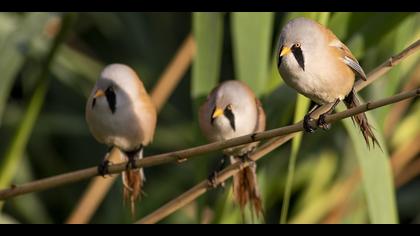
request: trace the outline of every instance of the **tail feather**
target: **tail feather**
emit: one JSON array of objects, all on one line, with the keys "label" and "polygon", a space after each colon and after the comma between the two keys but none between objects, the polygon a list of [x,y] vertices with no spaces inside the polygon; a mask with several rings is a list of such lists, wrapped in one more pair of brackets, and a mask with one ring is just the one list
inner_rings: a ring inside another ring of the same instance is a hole
[{"label": "tail feather", "polygon": [[[137,169],[132,169],[123,171],[122,175],[123,185],[124,185],[123,190],[123,194],[124,204],[129,204],[132,217],[135,217],[136,211],[136,203],[141,197],[143,185],[145,178],[144,173],[142,168]],[[142,159],[142,150],[141,150],[133,155],[134,160]],[[127,162],[129,157],[125,157]]]},{"label": "tail feather", "polygon": [[[264,212],[262,204],[261,196],[258,185],[256,171],[256,163],[247,167],[242,170],[233,176],[233,192],[235,201],[240,207],[242,214],[244,209],[248,202],[250,202],[250,209],[253,218],[254,212],[258,219],[262,215],[264,215]],[[235,158],[231,158],[232,162],[236,162]]]},{"label": "tail feather", "polygon": [[[370,148],[370,143],[372,143],[372,146],[375,147],[375,143],[380,149],[381,147],[373,132],[371,125],[370,125],[366,116],[365,113],[360,113],[352,117],[353,123],[356,123],[359,127],[362,133],[366,143],[369,148]],[[345,106],[349,109],[355,107],[357,107],[360,103],[358,99],[357,98],[355,91],[353,89],[352,93],[351,91],[344,100]]]}]

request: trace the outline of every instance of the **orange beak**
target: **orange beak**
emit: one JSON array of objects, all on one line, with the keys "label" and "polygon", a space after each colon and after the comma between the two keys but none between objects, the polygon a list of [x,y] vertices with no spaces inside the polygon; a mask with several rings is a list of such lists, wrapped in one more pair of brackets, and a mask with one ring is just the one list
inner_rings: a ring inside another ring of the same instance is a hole
[{"label": "orange beak", "polygon": [[103,90],[99,89],[95,92],[94,98],[99,98],[97,97],[105,96],[105,94]]}]

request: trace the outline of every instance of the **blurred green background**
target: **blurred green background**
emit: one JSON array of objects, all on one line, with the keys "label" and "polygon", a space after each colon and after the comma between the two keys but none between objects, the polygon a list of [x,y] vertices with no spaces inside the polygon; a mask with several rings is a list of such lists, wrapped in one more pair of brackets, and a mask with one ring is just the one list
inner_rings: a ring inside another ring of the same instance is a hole
[{"label": "blurred green background", "polygon": [[[0,185],[2,189],[14,183],[22,183],[96,165],[101,161],[107,149],[91,137],[84,119],[86,97],[104,65],[115,62],[127,64],[137,70],[149,93],[182,42],[190,33],[194,34],[197,50],[194,62],[160,112],[154,142],[145,151],[146,156],[190,147],[206,143],[197,126],[197,108],[211,89],[221,80],[238,79],[246,81],[260,97],[267,114],[267,127],[270,129],[290,124],[301,119],[307,110],[308,101],[284,85],[276,69],[275,54],[278,34],[287,20],[299,16],[305,16],[326,24],[351,50],[367,73],[386,60],[420,38],[420,15],[415,13],[338,13],[75,13],[71,14],[49,13],[0,13]],[[283,222],[296,223],[420,223],[420,151],[418,143],[420,139],[420,101],[416,99],[368,112],[384,151],[367,149],[361,134],[349,120],[334,124],[331,130],[303,136],[280,147],[258,162],[258,176],[268,223],[280,223],[287,177],[290,183],[290,200],[287,217],[283,214]],[[0,223],[63,223],[71,213],[90,181],[83,181],[53,189],[8,200],[0,210]],[[222,153],[211,153],[179,165],[170,164],[146,169],[146,195],[139,205],[137,218],[144,216],[185,191],[209,175]],[[162,223],[232,223],[255,222],[247,212],[244,222],[237,206],[233,203],[229,180],[226,187],[211,191],[165,219]],[[408,58],[359,94],[365,100],[384,98],[400,91],[420,87],[419,53]],[[130,210],[122,204],[122,184],[119,178],[92,218],[90,223],[131,223]],[[297,159],[293,180],[288,170],[289,160]],[[58,34],[61,25],[63,34]],[[363,178],[357,177],[360,170]]]}]

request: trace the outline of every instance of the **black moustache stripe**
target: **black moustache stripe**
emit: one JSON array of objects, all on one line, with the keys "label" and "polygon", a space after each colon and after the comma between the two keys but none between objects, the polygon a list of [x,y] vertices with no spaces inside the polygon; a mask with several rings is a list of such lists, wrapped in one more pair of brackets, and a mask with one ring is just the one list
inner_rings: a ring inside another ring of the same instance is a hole
[{"label": "black moustache stripe", "polygon": [[113,114],[115,113],[116,107],[116,95],[114,89],[111,87],[110,87],[105,91],[105,95],[110,109]]},{"label": "black moustache stripe", "polygon": [[215,107],[211,113],[210,119],[211,125],[213,125],[215,118],[213,118],[213,115],[216,109]]},{"label": "black moustache stripe", "polygon": [[305,70],[304,59],[302,51],[300,47],[292,47],[292,49],[291,49],[293,54],[297,61],[300,67],[304,70]]},{"label": "black moustache stripe", "polygon": [[236,130],[235,121],[235,117],[232,111],[233,110],[227,109],[225,109],[224,112],[225,118],[226,116],[229,121],[230,125],[235,132]]},{"label": "black moustache stripe", "polygon": [[96,103],[96,98],[93,98],[92,105],[92,109],[95,107]]}]

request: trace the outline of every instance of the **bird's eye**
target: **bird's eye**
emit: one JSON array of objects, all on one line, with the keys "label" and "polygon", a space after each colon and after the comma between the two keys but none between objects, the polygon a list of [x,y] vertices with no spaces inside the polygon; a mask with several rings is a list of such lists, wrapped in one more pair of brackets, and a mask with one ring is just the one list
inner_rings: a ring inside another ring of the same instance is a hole
[{"label": "bird's eye", "polygon": [[106,91],[109,92],[113,93],[114,91],[113,87],[111,86],[107,88]]},{"label": "bird's eye", "polygon": [[227,110],[231,111],[232,109],[232,108],[231,104],[230,104],[226,106],[226,110]]},{"label": "bird's eye", "polygon": [[300,48],[301,46],[301,44],[299,43],[295,43],[294,46],[296,48]]}]

